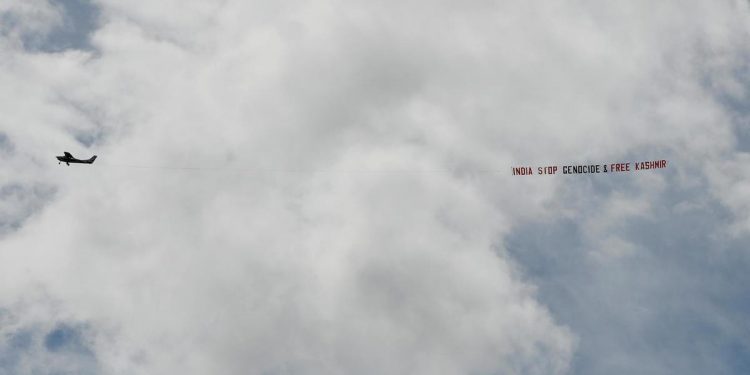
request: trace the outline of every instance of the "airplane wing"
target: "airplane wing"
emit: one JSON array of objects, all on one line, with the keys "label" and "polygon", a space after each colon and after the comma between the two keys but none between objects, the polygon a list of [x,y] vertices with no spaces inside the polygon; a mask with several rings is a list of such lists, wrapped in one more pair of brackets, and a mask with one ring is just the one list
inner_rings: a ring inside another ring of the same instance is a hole
[{"label": "airplane wing", "polygon": [[64,156],[70,158],[74,157],[68,152],[64,152]]}]

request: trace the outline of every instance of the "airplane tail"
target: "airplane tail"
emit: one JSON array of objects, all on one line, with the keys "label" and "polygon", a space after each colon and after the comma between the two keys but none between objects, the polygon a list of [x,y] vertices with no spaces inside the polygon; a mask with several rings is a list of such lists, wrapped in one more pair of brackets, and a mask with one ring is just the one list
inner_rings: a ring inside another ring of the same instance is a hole
[{"label": "airplane tail", "polygon": [[86,161],[88,162],[86,163],[93,164],[97,157],[97,155],[95,155]]}]

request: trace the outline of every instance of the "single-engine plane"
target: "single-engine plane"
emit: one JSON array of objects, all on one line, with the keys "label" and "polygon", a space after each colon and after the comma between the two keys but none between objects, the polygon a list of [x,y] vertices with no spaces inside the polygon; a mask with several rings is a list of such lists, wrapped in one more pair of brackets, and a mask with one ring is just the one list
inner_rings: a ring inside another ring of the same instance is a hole
[{"label": "single-engine plane", "polygon": [[64,152],[64,156],[56,156],[56,157],[59,162],[58,164],[65,162],[69,167],[70,163],[72,163],[93,164],[97,157],[96,155],[95,155],[90,158],[86,160],[84,160],[78,159],[74,157],[68,152]]}]

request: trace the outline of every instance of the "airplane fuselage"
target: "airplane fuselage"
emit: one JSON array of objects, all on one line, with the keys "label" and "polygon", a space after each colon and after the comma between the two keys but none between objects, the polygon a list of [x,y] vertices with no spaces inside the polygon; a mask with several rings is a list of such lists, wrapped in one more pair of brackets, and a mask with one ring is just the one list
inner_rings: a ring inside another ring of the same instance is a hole
[{"label": "airplane fuselage", "polygon": [[89,164],[93,164],[93,163],[97,157],[95,154],[91,159],[84,160],[78,159],[68,154],[69,155],[60,156],[56,156],[56,157],[59,162],[59,164],[63,162],[64,162],[69,166],[71,162],[72,163]]}]

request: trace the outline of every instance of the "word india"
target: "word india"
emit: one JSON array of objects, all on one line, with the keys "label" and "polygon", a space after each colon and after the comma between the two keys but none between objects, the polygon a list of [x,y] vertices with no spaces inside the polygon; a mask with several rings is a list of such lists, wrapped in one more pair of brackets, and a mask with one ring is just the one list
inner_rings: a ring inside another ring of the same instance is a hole
[{"label": "word india", "polygon": [[560,171],[564,174],[585,174],[608,173],[616,173],[665,168],[668,164],[667,160],[656,160],[652,161],[645,161],[629,163],[594,164],[586,165],[570,165],[556,166],[556,165],[533,168],[529,166],[521,167],[512,167],[512,174],[515,176],[542,175],[555,175]]}]

